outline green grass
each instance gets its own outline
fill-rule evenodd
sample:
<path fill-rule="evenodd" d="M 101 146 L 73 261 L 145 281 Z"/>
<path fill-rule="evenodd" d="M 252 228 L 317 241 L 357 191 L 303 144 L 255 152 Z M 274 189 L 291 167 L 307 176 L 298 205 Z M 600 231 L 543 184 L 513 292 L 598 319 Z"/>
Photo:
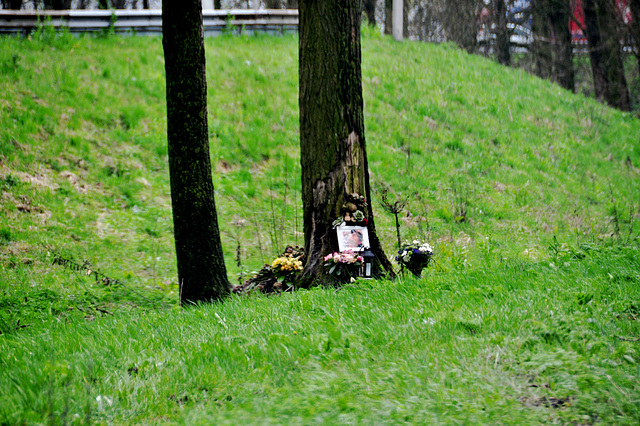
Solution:
<path fill-rule="evenodd" d="M 401 227 L 404 238 L 426 238 L 435 248 L 435 262 L 421 281 L 405 277 L 393 282 L 362 283 L 339 290 L 319 289 L 274 297 L 233 297 L 223 303 L 182 311 L 178 307 L 167 162 L 163 54 L 159 38 L 75 38 L 43 30 L 28 39 L 0 38 L 0 354 L 0 423 L 236 423 L 239 417 L 250 423 L 401 423 L 638 423 L 638 312 L 640 305 L 637 243 L 639 206 L 640 120 L 533 77 L 443 44 L 396 43 L 367 31 L 363 41 L 363 77 L 367 140 L 377 228 L 389 256 L 395 253 L 395 221 L 381 209 L 377 193 L 385 184 L 411 201 Z M 230 280 L 235 283 L 274 258 L 287 244 L 302 244 L 297 88 L 297 38 L 225 37 L 206 39 L 210 142 L 220 226 Z M 77 271 L 56 261 L 60 256 L 82 266 Z M 241 266 L 235 263 L 239 241 Z"/>
<path fill-rule="evenodd" d="M 427 280 L 408 278 L 390 282 L 373 282 L 350 286 L 336 292 L 318 289 L 275 297 L 234 297 L 222 304 L 194 309 L 120 312 L 86 321 L 81 319 L 60 321 L 40 330 L 30 329 L 0 337 L 2 360 L 0 415 L 4 422 L 73 422 L 136 423 L 179 422 L 203 424 L 237 423 L 238 418 L 249 424 L 288 423 L 470 423 L 497 424 L 575 423 L 634 424 L 640 419 L 638 377 L 639 343 L 626 341 L 640 334 L 637 318 L 640 307 L 640 254 L 637 249 L 608 249 L 589 254 L 580 261 L 567 257 L 561 265 L 524 263 L 493 272 L 431 274 Z"/>

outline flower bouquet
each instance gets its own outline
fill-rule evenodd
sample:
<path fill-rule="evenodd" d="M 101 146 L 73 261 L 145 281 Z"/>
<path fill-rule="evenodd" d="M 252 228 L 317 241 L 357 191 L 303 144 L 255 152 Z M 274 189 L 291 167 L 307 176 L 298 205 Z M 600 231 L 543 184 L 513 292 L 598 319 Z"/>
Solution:
<path fill-rule="evenodd" d="M 403 243 L 395 259 L 402 267 L 407 269 L 417 277 L 420 277 L 423 269 L 427 267 L 433 255 L 433 251 L 430 245 L 425 242 L 421 242 L 417 240 L 413 240 L 411 243 L 407 242 Z"/>
<path fill-rule="evenodd" d="M 284 255 L 277 258 L 272 262 L 271 267 L 273 272 L 275 276 L 279 278 L 281 282 L 291 282 L 294 274 L 302 270 L 303 268 L 303 264 L 301 260 L 297 257 L 291 257 Z"/>
<path fill-rule="evenodd" d="M 359 272 L 363 263 L 363 257 L 352 250 L 346 250 L 342 252 L 335 252 L 324 257 L 324 266 L 328 269 L 328 273 L 335 276 L 339 282 L 348 282 L 360 275 Z"/>

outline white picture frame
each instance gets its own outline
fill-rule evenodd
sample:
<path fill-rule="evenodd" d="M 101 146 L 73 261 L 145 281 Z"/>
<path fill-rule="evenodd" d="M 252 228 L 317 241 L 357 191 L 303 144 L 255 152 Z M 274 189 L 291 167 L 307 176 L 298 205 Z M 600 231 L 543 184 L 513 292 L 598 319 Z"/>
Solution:
<path fill-rule="evenodd" d="M 355 252 L 361 251 L 370 246 L 369 243 L 368 228 L 361 226 L 353 226 L 341 225 L 336 228 L 338 240 L 338 244 L 340 252 L 351 250 Z"/>

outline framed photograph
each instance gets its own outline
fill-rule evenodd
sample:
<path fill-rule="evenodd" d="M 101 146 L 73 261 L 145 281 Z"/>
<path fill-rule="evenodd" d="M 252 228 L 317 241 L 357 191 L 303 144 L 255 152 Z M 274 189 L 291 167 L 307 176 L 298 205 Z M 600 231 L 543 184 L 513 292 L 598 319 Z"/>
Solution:
<path fill-rule="evenodd" d="M 369 247 L 369 239 L 367 227 L 357 226 L 351 226 L 341 225 L 337 227 L 337 233 L 339 248 L 341 252 L 346 250 L 361 251 L 366 247 Z"/>

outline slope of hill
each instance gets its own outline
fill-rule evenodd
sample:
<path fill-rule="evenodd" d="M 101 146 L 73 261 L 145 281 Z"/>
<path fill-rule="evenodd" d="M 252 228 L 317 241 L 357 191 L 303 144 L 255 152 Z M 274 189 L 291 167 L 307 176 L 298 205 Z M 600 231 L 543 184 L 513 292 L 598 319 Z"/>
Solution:
<path fill-rule="evenodd" d="M 73 38 L 44 29 L 27 40 L 0 38 L 0 373 L 0 423 L 233 423 L 376 423 L 638 423 L 638 311 L 640 304 L 638 237 L 640 121 L 528 75 L 464 53 L 449 45 L 399 44 L 369 33 L 363 41 L 363 78 L 368 152 L 374 187 L 410 201 L 401 221 L 403 238 L 427 238 L 435 248 L 436 262 L 422 281 L 404 276 L 393 282 L 365 282 L 338 290 L 317 289 L 274 297 L 233 297 L 223 303 L 185 311 L 178 309 L 165 138 L 164 74 L 161 41 L 155 38 Z M 211 151 L 220 224 L 232 283 L 273 258 L 286 244 L 301 244 L 296 38 L 224 37 L 206 40 Z M 378 230 L 391 257 L 396 249 L 394 219 L 382 211 L 378 192 L 373 199 Z"/>
<path fill-rule="evenodd" d="M 402 228 L 403 238 L 427 237 L 438 250 L 439 268 L 473 267 L 524 257 L 543 258 L 555 235 L 563 243 L 598 242 L 627 234 L 637 217 L 640 191 L 636 185 L 640 160 L 640 121 L 631 115 L 619 113 L 547 82 L 447 46 L 411 43 L 397 44 L 369 35 L 362 46 L 367 140 L 375 190 L 387 186 L 410 201 Z M 11 262 L 10 257 L 33 259 L 30 267 L 39 270 L 44 246 L 82 259 L 121 278 L 127 275 L 143 283 L 175 283 L 172 253 L 170 205 L 166 155 L 162 43 L 155 38 L 97 39 L 58 37 L 45 30 L 28 40 L 2 39 L 1 57 L 0 176 L 2 180 L 3 262 Z M 288 244 L 302 244 L 297 121 L 297 54 L 295 38 L 225 38 L 207 39 L 211 151 L 225 249 L 231 275 L 256 269 Z M 379 227 L 390 257 L 396 244 L 393 222 L 374 198 Z M 492 259 L 476 255 L 480 248 L 493 254 Z M 242 267 L 234 267 L 237 248 Z"/>

